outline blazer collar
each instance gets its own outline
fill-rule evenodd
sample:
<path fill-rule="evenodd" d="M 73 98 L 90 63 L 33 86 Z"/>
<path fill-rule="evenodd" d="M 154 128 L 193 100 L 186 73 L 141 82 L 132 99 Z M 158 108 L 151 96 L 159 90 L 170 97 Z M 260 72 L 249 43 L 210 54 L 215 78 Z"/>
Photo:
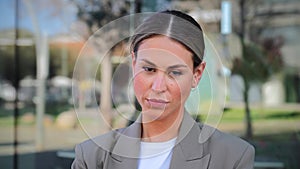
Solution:
<path fill-rule="evenodd" d="M 174 149 L 170 168 L 173 169 L 180 169 L 184 168 L 197 169 L 207 169 L 209 164 L 210 158 L 210 154 L 205 154 L 204 146 L 204 142 L 200 142 L 200 139 L 202 131 L 202 124 L 199 125 L 186 111 L 180 128 L 178 137 L 177 142 L 177 144 Z"/>
<path fill-rule="evenodd" d="M 117 161 L 122 161 L 124 157 L 127 158 L 137 158 L 139 157 L 141 134 L 141 123 L 137 121 L 136 122 L 129 126 L 119 133 L 119 137 L 116 142 L 112 150 L 112 157 L 113 157 L 119 160 Z"/>
<path fill-rule="evenodd" d="M 190 168 L 195 168 L 199 169 L 199 164 L 205 168 L 207 168 L 210 158 L 210 154 L 204 154 L 204 143 L 200 141 L 201 135 L 202 125 L 197 124 L 194 119 L 190 116 L 188 112 L 185 112 L 183 118 L 179 131 L 179 134 L 173 152 L 172 160 L 170 168 L 178 168 L 183 167 L 188 162 L 198 160 L 198 163 L 189 163 L 188 166 L 192 166 L 194 164 L 195 166 Z M 122 163 L 123 168 L 127 168 L 124 166 L 128 166 L 130 168 L 136 168 L 137 164 L 137 161 L 139 157 L 141 136 L 141 118 L 138 118 L 138 120 L 130 126 L 119 132 L 118 137 L 114 146 L 111 153 L 111 157 L 115 160 Z M 180 161 L 182 163 L 177 163 Z"/>
<path fill-rule="evenodd" d="M 177 144 L 180 146 L 186 160 L 189 160 L 198 159 L 202 157 L 203 157 L 203 144 L 199 144 L 199 137 L 201 130 L 199 126 L 191 116 L 186 112 L 185 111 L 184 117 L 182 123 L 180 127 L 179 133 L 177 141 Z M 197 151 L 194 150 L 197 149 Z"/>

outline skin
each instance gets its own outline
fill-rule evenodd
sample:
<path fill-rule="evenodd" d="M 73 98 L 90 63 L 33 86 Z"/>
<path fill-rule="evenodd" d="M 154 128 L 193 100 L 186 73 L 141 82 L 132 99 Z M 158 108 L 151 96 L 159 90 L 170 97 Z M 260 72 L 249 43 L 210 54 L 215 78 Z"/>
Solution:
<path fill-rule="evenodd" d="M 156 142 L 166 141 L 176 137 L 178 133 L 179 127 L 183 117 L 184 111 L 184 105 L 190 93 L 191 89 L 197 86 L 204 70 L 206 64 L 203 62 L 198 66 L 194 68 L 193 66 L 192 53 L 180 43 L 165 36 L 159 35 L 143 40 L 140 45 L 137 54 L 132 53 L 132 64 L 134 76 L 134 89 L 136 97 L 142 108 L 142 137 L 143 141 Z"/>

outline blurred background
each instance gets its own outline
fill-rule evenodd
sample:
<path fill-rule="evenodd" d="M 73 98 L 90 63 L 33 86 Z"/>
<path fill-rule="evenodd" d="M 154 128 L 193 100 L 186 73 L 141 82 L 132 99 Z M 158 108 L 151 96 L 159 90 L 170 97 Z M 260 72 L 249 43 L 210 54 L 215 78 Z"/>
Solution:
<path fill-rule="evenodd" d="M 89 37 L 101 27 L 116 19 L 129 14 L 160 11 L 166 9 L 177 9 L 187 12 L 201 24 L 205 33 L 207 46 L 206 51 L 207 70 L 197 89 L 200 96 L 193 90 L 187 104 L 187 109 L 199 120 L 214 125 L 219 129 L 247 140 L 256 148 L 255 168 L 275 168 L 300 169 L 300 80 L 300 0 L 187 0 L 30 0 L 0 0 L 0 7 L 0 154 L 0 168 L 7 169 L 69 169 L 74 156 L 74 146 L 92 136 L 104 133 L 113 128 L 123 127 L 131 123 L 136 115 L 133 95 L 130 89 L 130 63 L 127 58 L 128 54 L 128 39 L 121 40 L 113 46 L 101 63 L 96 62 L 99 55 L 97 47 L 85 45 Z M 97 45 L 105 47 L 106 42 L 99 41 Z M 99 118 L 100 109 L 104 118 Z M 107 40 L 115 41 L 114 36 Z M 80 73 L 74 71 L 75 66 Z M 95 67 L 97 72 L 92 72 Z"/>

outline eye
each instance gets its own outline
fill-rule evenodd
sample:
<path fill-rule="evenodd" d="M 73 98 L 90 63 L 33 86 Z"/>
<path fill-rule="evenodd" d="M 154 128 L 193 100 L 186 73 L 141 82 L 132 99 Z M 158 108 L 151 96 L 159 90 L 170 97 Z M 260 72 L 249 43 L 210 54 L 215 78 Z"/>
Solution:
<path fill-rule="evenodd" d="M 143 69 L 147 72 L 156 72 L 156 69 L 151 67 L 148 67 L 144 66 Z"/>
<path fill-rule="evenodd" d="M 173 70 L 174 71 L 170 71 L 168 74 L 171 76 L 178 76 L 182 75 L 182 72 L 181 71 Z"/>

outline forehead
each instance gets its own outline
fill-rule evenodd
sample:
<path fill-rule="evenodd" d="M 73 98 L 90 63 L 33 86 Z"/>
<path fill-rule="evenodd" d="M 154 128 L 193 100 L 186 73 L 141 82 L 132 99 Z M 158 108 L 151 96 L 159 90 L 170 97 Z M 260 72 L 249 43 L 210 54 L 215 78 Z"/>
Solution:
<path fill-rule="evenodd" d="M 168 37 L 160 35 L 156 36 L 154 36 L 150 38 L 143 40 L 140 45 L 137 52 L 138 58 L 136 59 L 148 57 L 146 58 L 149 59 L 158 59 L 160 63 L 161 62 L 174 63 L 183 62 L 188 65 L 193 64 L 192 55 L 192 53 L 184 46 L 180 43 Z"/>

